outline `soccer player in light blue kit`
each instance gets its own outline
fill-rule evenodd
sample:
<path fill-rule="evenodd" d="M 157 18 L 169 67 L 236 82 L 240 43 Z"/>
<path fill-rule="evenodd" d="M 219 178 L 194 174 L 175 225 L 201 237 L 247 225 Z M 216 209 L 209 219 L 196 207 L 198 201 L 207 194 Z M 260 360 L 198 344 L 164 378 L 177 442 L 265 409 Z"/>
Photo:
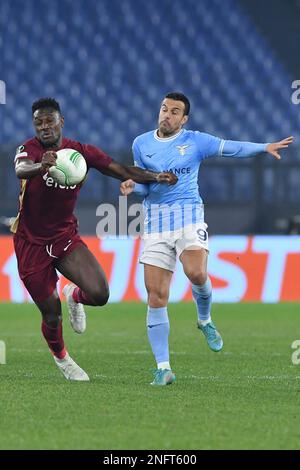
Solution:
<path fill-rule="evenodd" d="M 277 159 L 281 158 L 278 151 L 288 147 L 293 141 L 293 136 L 276 143 L 254 143 L 225 140 L 202 132 L 186 130 L 183 127 L 188 120 L 190 105 L 188 98 L 181 93 L 174 92 L 166 95 L 161 105 L 157 129 L 138 136 L 133 142 L 133 153 L 136 166 L 158 172 L 171 171 L 179 178 L 175 186 L 165 186 L 154 183 L 147 185 L 136 184 L 131 179 L 123 182 L 120 189 L 123 195 L 127 195 L 134 191 L 144 196 L 145 221 L 144 226 L 144 250 L 140 259 L 144 266 L 145 285 L 148 293 L 147 329 L 149 340 L 157 365 L 152 385 L 167 385 L 175 382 L 175 376 L 170 367 L 168 338 L 170 329 L 167 308 L 171 278 L 174 270 L 177 256 L 181 262 L 185 273 L 192 285 L 192 292 L 196 305 L 198 317 L 198 328 L 202 331 L 211 350 L 220 351 L 223 346 L 223 341 L 211 318 L 212 288 L 211 281 L 207 274 L 208 239 L 207 226 L 204 221 L 203 203 L 199 194 L 198 181 L 199 166 L 204 159 L 217 156 L 238 158 L 253 157 L 263 152 L 269 153 Z"/>

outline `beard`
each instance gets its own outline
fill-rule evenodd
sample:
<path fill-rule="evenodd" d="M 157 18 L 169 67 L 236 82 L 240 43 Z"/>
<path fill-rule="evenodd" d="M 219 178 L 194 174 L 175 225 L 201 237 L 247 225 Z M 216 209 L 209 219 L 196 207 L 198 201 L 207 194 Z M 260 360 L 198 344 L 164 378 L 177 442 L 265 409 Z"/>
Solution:
<path fill-rule="evenodd" d="M 173 134 L 174 133 L 174 129 L 169 128 L 171 127 L 165 126 L 163 123 L 159 128 L 160 133 L 164 135 L 165 136 L 169 136 Z"/>
<path fill-rule="evenodd" d="M 57 147 L 61 137 L 60 134 L 56 139 L 52 141 L 46 142 L 41 139 L 39 139 L 43 147 L 48 149 L 49 148 L 53 148 Z"/>

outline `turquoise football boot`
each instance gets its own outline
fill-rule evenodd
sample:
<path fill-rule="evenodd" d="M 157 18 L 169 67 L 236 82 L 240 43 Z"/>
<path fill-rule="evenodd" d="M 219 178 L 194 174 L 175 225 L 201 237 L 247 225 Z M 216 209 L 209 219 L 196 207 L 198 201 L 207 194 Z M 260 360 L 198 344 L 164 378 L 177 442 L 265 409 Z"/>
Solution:
<path fill-rule="evenodd" d="M 151 385 L 159 386 L 163 386 L 172 384 L 176 379 L 175 374 L 169 369 L 156 369 L 154 373 L 154 379 L 152 383 L 151 381 Z"/>
<path fill-rule="evenodd" d="M 204 326 L 199 323 L 198 322 L 198 327 L 203 333 L 206 339 L 207 343 L 209 347 L 212 351 L 217 352 L 221 350 L 223 346 L 223 341 L 221 336 L 217 330 L 213 322 L 210 322 Z"/>

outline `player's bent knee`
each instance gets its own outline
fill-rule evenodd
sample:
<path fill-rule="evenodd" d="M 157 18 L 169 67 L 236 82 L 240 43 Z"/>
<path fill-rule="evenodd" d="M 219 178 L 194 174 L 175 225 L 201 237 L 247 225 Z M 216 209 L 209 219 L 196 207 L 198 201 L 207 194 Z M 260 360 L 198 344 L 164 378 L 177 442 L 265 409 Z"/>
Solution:
<path fill-rule="evenodd" d="M 207 279 L 207 272 L 205 271 L 194 271 L 187 274 L 187 276 L 193 285 L 204 285 Z"/>
<path fill-rule="evenodd" d="M 108 302 L 109 296 L 109 289 L 108 287 L 104 287 L 100 289 L 97 289 L 89 293 L 89 295 L 93 301 L 94 305 L 98 306 L 102 306 L 106 304 Z"/>

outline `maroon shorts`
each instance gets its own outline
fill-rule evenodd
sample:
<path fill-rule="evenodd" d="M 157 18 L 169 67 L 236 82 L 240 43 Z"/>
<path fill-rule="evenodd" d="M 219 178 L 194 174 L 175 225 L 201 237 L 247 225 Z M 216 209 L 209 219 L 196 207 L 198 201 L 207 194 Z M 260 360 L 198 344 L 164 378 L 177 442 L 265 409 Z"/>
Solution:
<path fill-rule="evenodd" d="M 55 267 L 57 262 L 76 249 L 80 245 L 86 246 L 78 234 L 74 234 L 56 242 L 54 241 L 48 245 L 37 245 L 31 243 L 17 234 L 14 235 L 14 244 L 18 265 L 18 269 L 20 277 L 29 293 L 35 302 L 42 302 L 52 295 L 57 283 L 58 279 Z"/>

